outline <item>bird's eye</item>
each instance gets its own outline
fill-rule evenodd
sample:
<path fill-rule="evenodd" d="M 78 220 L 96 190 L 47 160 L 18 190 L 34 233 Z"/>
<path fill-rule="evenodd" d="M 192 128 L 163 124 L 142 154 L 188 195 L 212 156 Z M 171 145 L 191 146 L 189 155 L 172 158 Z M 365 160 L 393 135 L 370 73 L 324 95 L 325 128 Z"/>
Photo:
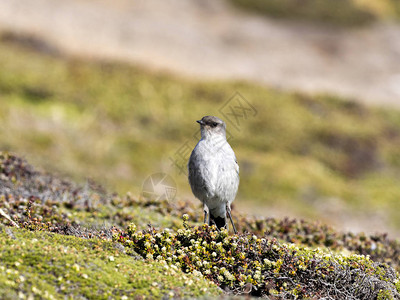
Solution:
<path fill-rule="evenodd" d="M 212 127 L 216 127 L 218 124 L 219 123 L 213 122 L 212 125 Z"/>

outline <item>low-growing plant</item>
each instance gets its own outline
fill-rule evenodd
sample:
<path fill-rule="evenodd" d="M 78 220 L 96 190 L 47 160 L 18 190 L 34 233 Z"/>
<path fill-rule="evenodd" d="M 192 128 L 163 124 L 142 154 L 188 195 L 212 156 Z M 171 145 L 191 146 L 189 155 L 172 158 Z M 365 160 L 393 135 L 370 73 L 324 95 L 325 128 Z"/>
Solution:
<path fill-rule="evenodd" d="M 130 224 L 126 232 L 120 232 L 114 236 L 114 240 L 119 242 L 130 250 L 147 259 L 154 259 L 167 265 L 171 268 L 178 268 L 188 273 L 193 273 L 211 280 L 225 290 L 234 294 L 250 294 L 254 296 L 277 296 L 285 298 L 311 298 L 331 297 L 339 299 L 374 299 L 379 296 L 400 297 L 399 292 L 394 284 L 398 279 L 395 271 L 387 265 L 374 262 L 368 257 L 354 254 L 346 256 L 325 251 L 298 246 L 294 244 L 283 244 L 274 239 L 260 238 L 252 234 L 229 235 L 225 229 L 218 231 L 215 226 L 204 225 L 191 228 L 188 224 L 188 215 L 183 215 L 183 227 L 175 232 L 168 230 L 158 230 L 150 226 L 146 230 L 138 231 L 135 224 Z"/>

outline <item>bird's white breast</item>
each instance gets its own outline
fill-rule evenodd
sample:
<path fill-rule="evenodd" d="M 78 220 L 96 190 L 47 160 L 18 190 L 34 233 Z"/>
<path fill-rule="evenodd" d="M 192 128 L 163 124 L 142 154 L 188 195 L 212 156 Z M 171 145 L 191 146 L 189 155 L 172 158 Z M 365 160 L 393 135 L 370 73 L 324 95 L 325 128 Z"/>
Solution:
<path fill-rule="evenodd" d="M 201 139 L 193 151 L 191 159 L 196 161 L 192 165 L 196 170 L 190 170 L 190 161 L 189 164 L 189 173 L 193 174 L 188 176 L 193 189 L 193 184 L 200 182 L 204 182 L 204 187 L 202 192 L 202 187 L 197 187 L 198 191 L 193 190 L 195 194 L 200 200 L 206 203 L 210 210 L 221 209 L 221 214 L 225 214 L 225 206 L 233 201 L 236 195 L 239 183 L 239 167 L 236 161 L 235 155 L 232 149 L 225 139 L 217 136 L 213 138 Z"/>

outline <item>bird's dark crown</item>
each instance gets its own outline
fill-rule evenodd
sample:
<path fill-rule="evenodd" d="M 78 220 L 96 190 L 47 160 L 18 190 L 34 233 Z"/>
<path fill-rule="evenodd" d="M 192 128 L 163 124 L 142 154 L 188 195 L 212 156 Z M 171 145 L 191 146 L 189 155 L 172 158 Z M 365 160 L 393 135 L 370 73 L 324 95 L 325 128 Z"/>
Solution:
<path fill-rule="evenodd" d="M 223 121 L 217 117 L 213 116 L 204 116 L 201 120 L 197 121 L 201 126 L 208 126 L 212 128 L 219 127 L 226 127 L 223 125 L 225 125 L 224 121 Z"/>

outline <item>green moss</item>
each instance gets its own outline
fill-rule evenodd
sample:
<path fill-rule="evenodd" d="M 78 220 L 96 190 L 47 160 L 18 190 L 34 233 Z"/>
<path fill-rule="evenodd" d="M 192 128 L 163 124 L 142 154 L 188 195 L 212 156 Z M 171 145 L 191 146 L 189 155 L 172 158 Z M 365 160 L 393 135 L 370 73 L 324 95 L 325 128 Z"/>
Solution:
<path fill-rule="evenodd" d="M 175 270 L 166 269 L 164 265 L 155 261 L 148 261 L 136 260 L 117 249 L 113 243 L 95 239 L 85 239 L 42 232 L 31 232 L 24 230 L 1 227 L 0 238 L 0 298 L 14 298 L 21 295 L 25 296 L 42 297 L 48 299 L 62 299 L 66 297 L 96 299 L 103 299 L 141 296 L 150 298 L 175 297 L 193 297 L 219 295 L 219 291 L 215 286 L 201 278 Z"/>
<path fill-rule="evenodd" d="M 378 295 L 377 300 L 393 300 L 395 299 L 388 291 L 382 290 L 380 291 L 379 291 Z"/>

